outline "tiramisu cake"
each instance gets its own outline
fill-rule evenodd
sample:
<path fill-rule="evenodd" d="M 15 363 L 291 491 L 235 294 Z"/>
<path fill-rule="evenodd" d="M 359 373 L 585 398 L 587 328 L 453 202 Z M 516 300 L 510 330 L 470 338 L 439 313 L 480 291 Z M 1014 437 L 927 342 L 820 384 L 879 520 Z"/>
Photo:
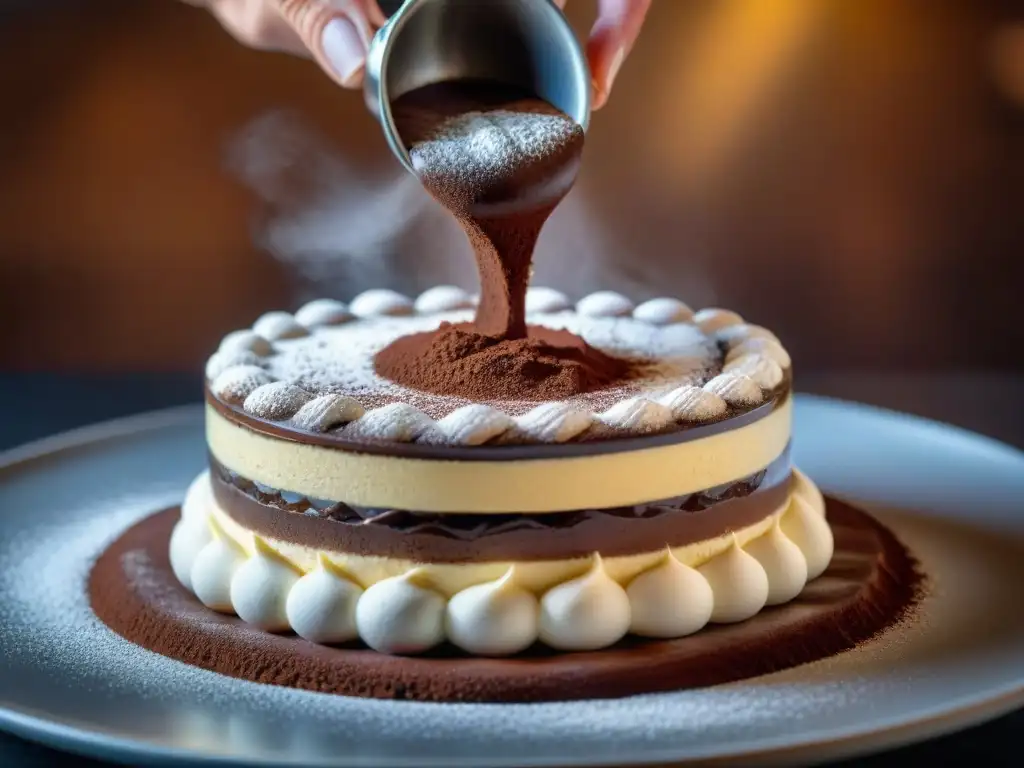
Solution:
<path fill-rule="evenodd" d="M 534 330 L 536 360 L 517 347 L 485 346 L 443 367 L 415 370 L 421 389 L 397 383 L 379 371 L 432 331 L 453 347 L 472 343 L 473 300 L 457 287 L 425 291 L 415 302 L 388 290 L 363 293 L 348 308 L 334 301 L 314 301 L 293 315 L 273 313 L 227 338 L 208 364 L 207 429 L 210 469 L 193 483 L 169 547 L 175 574 L 204 604 L 270 631 L 291 631 L 316 643 L 360 640 L 382 653 L 423 653 L 446 641 L 473 655 L 513 655 L 539 642 L 564 652 L 605 648 L 626 636 L 680 638 L 713 623 L 740 622 L 795 597 L 827 567 L 834 547 L 819 491 L 790 464 L 791 401 L 789 355 L 770 332 L 722 309 L 693 313 L 679 301 L 658 299 L 635 306 L 618 293 L 592 293 L 573 306 L 556 291 L 536 289 L 528 295 L 528 321 Z M 544 347 L 560 338 L 575 357 L 545 359 Z"/>
<path fill-rule="evenodd" d="M 575 176 L 584 137 L 577 124 L 544 102 L 491 83 L 428 85 L 403 96 L 390 108 L 422 183 L 460 220 L 474 248 L 480 277 L 478 296 L 448 285 L 427 290 L 414 300 L 389 290 L 369 290 L 349 302 L 315 300 L 294 313 L 272 312 L 224 338 L 206 366 L 206 436 L 210 467 L 191 484 L 178 521 L 167 512 L 129 532 L 98 561 L 90 587 L 95 611 L 118 632 L 156 651 L 238 677 L 358 695 L 449 700 L 529 700 L 612 695 L 720 682 L 822 657 L 870 636 L 892 622 L 911 601 L 914 567 L 898 541 L 864 514 L 830 501 L 829 514 L 815 485 L 791 465 L 792 365 L 776 335 L 726 309 L 692 309 L 670 297 L 635 303 L 616 292 L 596 292 L 572 302 L 559 291 L 528 287 L 532 252 L 542 225 Z M 835 547 L 844 561 L 819 590 L 809 584 L 828 569 Z M 126 574 L 125 561 L 150 569 Z"/>

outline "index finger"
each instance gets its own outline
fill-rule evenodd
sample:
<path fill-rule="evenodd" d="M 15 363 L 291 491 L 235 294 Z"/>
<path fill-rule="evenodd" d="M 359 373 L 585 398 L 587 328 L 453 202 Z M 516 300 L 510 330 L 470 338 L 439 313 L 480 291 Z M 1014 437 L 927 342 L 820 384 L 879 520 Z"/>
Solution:
<path fill-rule="evenodd" d="M 598 17 L 591 30 L 587 46 L 587 56 L 591 66 L 595 95 L 593 108 L 598 109 L 605 104 L 620 69 L 639 35 L 651 4 L 651 0 L 598 0 Z"/>

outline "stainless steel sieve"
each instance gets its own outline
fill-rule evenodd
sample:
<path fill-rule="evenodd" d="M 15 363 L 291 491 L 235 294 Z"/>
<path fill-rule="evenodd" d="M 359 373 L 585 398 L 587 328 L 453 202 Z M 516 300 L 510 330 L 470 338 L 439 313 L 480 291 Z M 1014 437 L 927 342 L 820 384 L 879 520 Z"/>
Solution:
<path fill-rule="evenodd" d="M 575 119 L 585 131 L 589 123 L 591 99 L 591 74 L 580 43 L 560 10 L 549 0 L 405 0 L 371 41 L 366 64 L 364 92 L 368 108 L 379 120 L 390 148 L 406 169 L 413 171 L 409 153 L 398 136 L 390 107 L 393 101 L 411 90 L 437 82 L 462 79 L 483 79 L 526 88 Z M 385 13 L 398 3 L 380 2 Z"/>

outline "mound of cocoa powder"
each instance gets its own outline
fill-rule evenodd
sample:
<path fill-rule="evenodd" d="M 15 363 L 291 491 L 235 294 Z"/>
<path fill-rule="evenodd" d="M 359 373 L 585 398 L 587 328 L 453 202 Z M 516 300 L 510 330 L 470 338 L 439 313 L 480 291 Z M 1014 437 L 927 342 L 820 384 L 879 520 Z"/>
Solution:
<path fill-rule="evenodd" d="M 627 377 L 630 371 L 630 365 L 590 347 L 573 333 L 531 326 L 527 338 L 509 339 L 477 333 L 470 327 L 444 323 L 437 331 L 409 335 L 398 339 L 378 354 L 374 362 L 377 374 L 414 389 L 478 400 L 513 399 L 545 401 L 561 399 L 579 393 L 599 390 Z"/>

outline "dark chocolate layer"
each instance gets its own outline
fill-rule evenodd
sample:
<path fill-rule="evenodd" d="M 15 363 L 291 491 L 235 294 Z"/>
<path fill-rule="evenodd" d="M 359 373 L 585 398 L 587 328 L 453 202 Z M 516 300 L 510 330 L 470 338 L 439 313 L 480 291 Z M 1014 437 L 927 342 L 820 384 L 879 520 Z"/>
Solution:
<path fill-rule="evenodd" d="M 711 686 L 774 672 L 834 655 L 863 643 L 907 616 L 922 594 L 922 578 L 914 559 L 892 533 L 865 513 L 828 498 L 827 515 L 835 535 L 836 551 L 830 568 L 790 604 L 765 610 L 747 622 L 710 627 L 690 637 L 669 641 L 648 641 L 629 637 L 611 649 L 582 653 L 557 653 L 538 646 L 511 660 L 468 658 L 447 645 L 427 657 L 392 657 L 357 646 L 337 648 L 316 645 L 291 636 L 270 635 L 234 617 L 217 614 L 204 607 L 177 582 L 168 562 L 168 539 L 179 514 L 177 509 L 163 511 L 127 530 L 96 562 L 88 586 L 92 609 L 112 631 L 151 651 L 205 669 L 246 680 L 351 696 L 432 701 L 521 702 L 622 697 L 644 693 Z"/>
<path fill-rule="evenodd" d="M 696 543 L 756 524 L 775 512 L 785 501 L 789 492 L 791 467 L 788 447 L 769 467 L 746 479 L 689 495 L 631 506 L 538 514 L 448 514 L 359 507 L 342 503 L 314 506 L 307 500 L 287 501 L 280 492 L 265 491 L 210 459 L 213 492 L 219 506 L 240 525 L 261 535 L 325 551 L 416 560 L 420 562 L 472 562 L 582 558 L 598 552 L 605 556 L 627 555 Z"/>

